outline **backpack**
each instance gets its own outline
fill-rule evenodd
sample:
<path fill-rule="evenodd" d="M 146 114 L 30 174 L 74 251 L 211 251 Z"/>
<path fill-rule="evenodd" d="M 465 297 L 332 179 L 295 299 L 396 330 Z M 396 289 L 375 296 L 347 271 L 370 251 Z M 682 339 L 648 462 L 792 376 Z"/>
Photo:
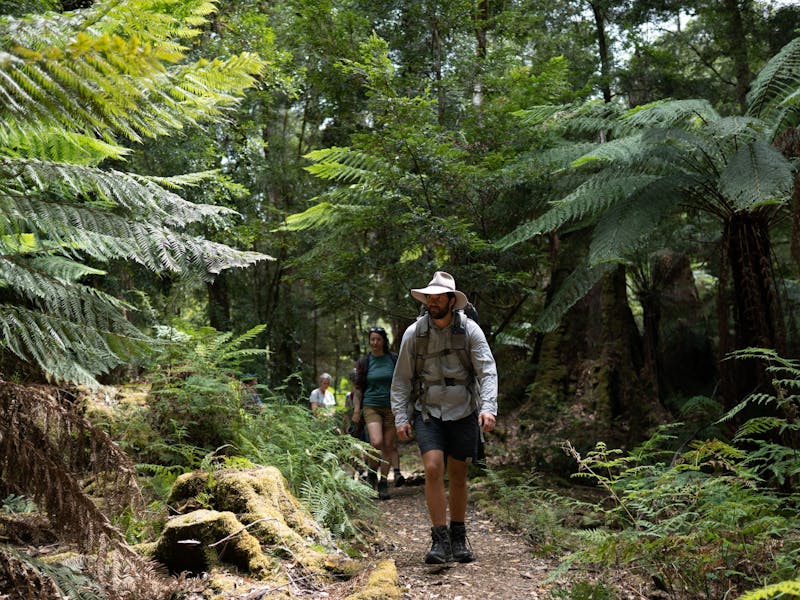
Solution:
<path fill-rule="evenodd" d="M 412 398 L 421 398 L 423 393 L 422 382 L 420 377 L 425 361 L 441 354 L 446 354 L 452 351 L 456 353 L 463 367 L 468 373 L 467 379 L 462 381 L 454 380 L 453 383 L 465 385 L 469 391 L 476 411 L 480 411 L 480 399 L 474 388 L 477 382 L 476 375 L 466 348 L 466 324 L 469 319 L 478 322 L 469 315 L 468 308 L 477 318 L 477 313 L 471 303 L 467 303 L 464 309 L 455 310 L 453 314 L 453 321 L 451 325 L 451 333 L 452 347 L 434 355 L 429 355 L 427 351 L 430 324 L 424 311 L 415 324 L 416 351 Z M 472 458 L 476 467 L 482 470 L 486 468 L 486 460 L 483 433 L 480 431 Z M 423 414 L 426 412 L 423 400 Z M 409 403 L 413 410 L 414 402 Z"/>
<path fill-rule="evenodd" d="M 452 337 L 454 344 L 452 350 L 456 352 L 461 363 L 473 379 L 475 374 L 466 347 L 466 320 L 472 320 L 480 327 L 477 310 L 473 304 L 468 301 L 463 309 L 453 310 Z M 429 324 L 428 319 L 423 319 L 427 314 L 427 307 L 423 305 L 416 324 L 416 356 L 414 377 L 416 378 L 422 370 L 425 360 L 432 357 L 427 355 L 428 330 Z"/>
<path fill-rule="evenodd" d="M 475 373 L 466 347 L 466 320 L 470 319 L 465 309 L 460 309 L 453 312 L 451 340 L 454 346 L 442 352 L 444 353 L 455 352 L 464 368 L 469 374 L 470 380 L 474 378 Z M 416 347 L 414 377 L 416 380 L 422 371 L 425 361 L 435 356 L 427 353 L 430 326 L 429 319 L 425 318 L 427 310 L 418 319 L 415 326 Z M 463 383 L 468 386 L 471 381 Z M 469 302 L 467 306 L 473 306 Z"/>

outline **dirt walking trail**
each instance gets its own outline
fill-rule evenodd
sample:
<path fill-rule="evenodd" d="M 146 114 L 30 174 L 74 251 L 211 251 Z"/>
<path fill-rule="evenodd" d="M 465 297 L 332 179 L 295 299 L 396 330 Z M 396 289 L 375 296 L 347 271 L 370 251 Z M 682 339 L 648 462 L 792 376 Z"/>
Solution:
<path fill-rule="evenodd" d="M 468 600 L 487 599 L 543 599 L 550 596 L 549 591 L 559 587 L 557 583 L 545 583 L 548 576 L 558 566 L 556 561 L 532 557 L 532 550 L 521 535 L 501 528 L 471 509 L 467 518 L 468 537 L 477 558 L 475 562 L 467 564 L 452 563 L 445 566 L 424 565 L 423 558 L 431 544 L 429 519 L 425 502 L 423 484 L 391 489 L 392 498 L 379 504 L 384 521 L 381 547 L 376 558 L 392 558 L 395 562 L 404 592 L 404 599 L 412 600 L 431 599 Z"/>
<path fill-rule="evenodd" d="M 504 600 L 569 598 L 568 592 L 576 582 L 596 582 L 601 574 L 586 569 L 568 570 L 558 577 L 553 577 L 559 566 L 559 557 L 538 557 L 523 534 L 512 531 L 492 521 L 469 503 L 466 522 L 468 537 L 477 561 L 467 564 L 452 563 L 442 566 L 425 565 L 423 559 L 431 544 L 430 525 L 424 494 L 424 481 L 420 462 L 406 485 L 398 488 L 390 486 L 391 499 L 376 502 L 381 513 L 374 560 L 391 559 L 395 563 L 403 592 L 403 600 Z M 606 572 L 603 584 L 613 590 L 618 600 L 640 600 L 649 597 L 640 582 L 623 573 L 610 577 Z M 412 449 L 406 448 L 400 452 L 407 458 Z"/>

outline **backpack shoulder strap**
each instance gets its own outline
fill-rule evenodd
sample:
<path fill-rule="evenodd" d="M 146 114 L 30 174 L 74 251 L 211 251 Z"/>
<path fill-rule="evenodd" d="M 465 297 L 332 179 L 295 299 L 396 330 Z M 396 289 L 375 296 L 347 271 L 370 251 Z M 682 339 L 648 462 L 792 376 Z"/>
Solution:
<path fill-rule="evenodd" d="M 466 314 L 461 309 L 454 312 L 451 336 L 453 346 L 451 350 L 455 351 L 463 367 L 470 375 L 474 375 L 474 371 L 467 349 L 467 335 L 466 326 L 468 318 Z"/>
<path fill-rule="evenodd" d="M 369 364 L 370 353 L 368 353 L 358 359 L 356 366 L 356 387 L 363 392 L 366 387 L 366 381 Z"/>
<path fill-rule="evenodd" d="M 453 321 L 451 328 L 451 336 L 452 348 L 443 352 L 452 351 L 456 353 L 464 369 L 473 377 L 474 371 L 467 348 L 466 316 L 462 310 L 454 311 Z M 416 323 L 415 335 L 416 339 L 415 358 L 415 376 L 419 376 L 423 369 L 424 363 L 428 358 L 429 322 L 427 316 L 422 316 Z"/>
<path fill-rule="evenodd" d="M 429 336 L 429 322 L 426 314 L 417 320 L 415 327 L 415 360 L 414 377 L 418 378 L 423 369 L 427 353 Z"/>

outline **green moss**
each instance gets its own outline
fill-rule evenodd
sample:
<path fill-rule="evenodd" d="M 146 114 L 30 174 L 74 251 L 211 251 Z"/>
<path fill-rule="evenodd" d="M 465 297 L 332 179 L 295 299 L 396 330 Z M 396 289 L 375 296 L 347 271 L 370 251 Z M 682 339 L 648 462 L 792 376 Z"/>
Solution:
<path fill-rule="evenodd" d="M 235 566 L 241 570 L 256 575 L 266 574 L 273 566 L 268 557 L 262 553 L 258 540 L 246 531 L 233 513 L 208 510 L 198 510 L 175 518 L 168 522 L 154 552 L 154 557 L 166 565 L 171 571 L 197 573 L 209 571 L 223 563 Z"/>
<path fill-rule="evenodd" d="M 145 542 L 134 545 L 133 548 L 136 552 L 142 556 L 149 557 L 153 557 L 157 546 L 157 542 Z"/>
<path fill-rule="evenodd" d="M 399 580 L 395 562 L 389 558 L 378 563 L 369 576 L 366 585 L 357 592 L 347 597 L 345 600 L 400 600 L 402 597 L 402 591 L 399 585 Z"/>
<path fill-rule="evenodd" d="M 199 471 L 183 474 L 178 477 L 173 485 L 166 503 L 172 506 L 177 506 L 205 492 L 210 480 L 210 473 Z"/>
<path fill-rule="evenodd" d="M 340 555 L 331 542 L 330 535 L 320 527 L 290 492 L 283 476 L 277 468 L 266 467 L 241 471 L 234 470 L 216 471 L 212 474 L 200 472 L 185 474 L 178 478 L 170 495 L 170 504 L 198 505 L 192 499 L 203 498 L 203 503 L 213 507 L 217 511 L 234 515 L 241 528 L 247 526 L 247 534 L 259 547 L 259 553 L 267 553 L 277 558 L 294 560 L 311 573 L 322 575 L 328 573 L 340 577 L 349 577 L 359 569 L 350 558 Z M 187 549 L 196 553 L 191 560 L 199 565 L 215 563 L 213 557 Z M 247 569 L 252 571 L 255 567 L 252 559 L 247 559 Z"/>

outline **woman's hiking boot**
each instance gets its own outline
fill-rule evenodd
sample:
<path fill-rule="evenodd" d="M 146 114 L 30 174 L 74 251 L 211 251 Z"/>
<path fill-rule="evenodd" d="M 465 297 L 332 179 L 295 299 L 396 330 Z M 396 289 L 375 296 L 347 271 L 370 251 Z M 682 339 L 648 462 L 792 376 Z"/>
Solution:
<path fill-rule="evenodd" d="M 404 477 L 399 469 L 395 469 L 394 472 L 394 485 L 395 487 L 399 487 L 403 486 L 405 482 L 405 478 Z"/>
<path fill-rule="evenodd" d="M 450 538 L 453 560 L 462 563 L 468 563 L 474 561 L 475 558 L 470 545 L 467 539 L 465 525 L 463 522 L 450 522 Z"/>
<path fill-rule="evenodd" d="M 377 489 L 377 484 L 378 480 L 376 472 L 372 471 L 369 471 L 367 477 L 367 482 L 368 486 L 372 488 L 373 490 Z"/>
<path fill-rule="evenodd" d="M 443 525 L 439 526 L 435 526 L 431 528 L 432 544 L 430 551 L 425 555 L 425 564 L 443 564 L 452 561 L 451 543 L 447 526 Z"/>
<path fill-rule="evenodd" d="M 388 490 L 388 481 L 385 477 L 381 477 L 381 478 L 377 486 L 378 496 L 380 500 L 386 500 L 391 497 Z"/>

